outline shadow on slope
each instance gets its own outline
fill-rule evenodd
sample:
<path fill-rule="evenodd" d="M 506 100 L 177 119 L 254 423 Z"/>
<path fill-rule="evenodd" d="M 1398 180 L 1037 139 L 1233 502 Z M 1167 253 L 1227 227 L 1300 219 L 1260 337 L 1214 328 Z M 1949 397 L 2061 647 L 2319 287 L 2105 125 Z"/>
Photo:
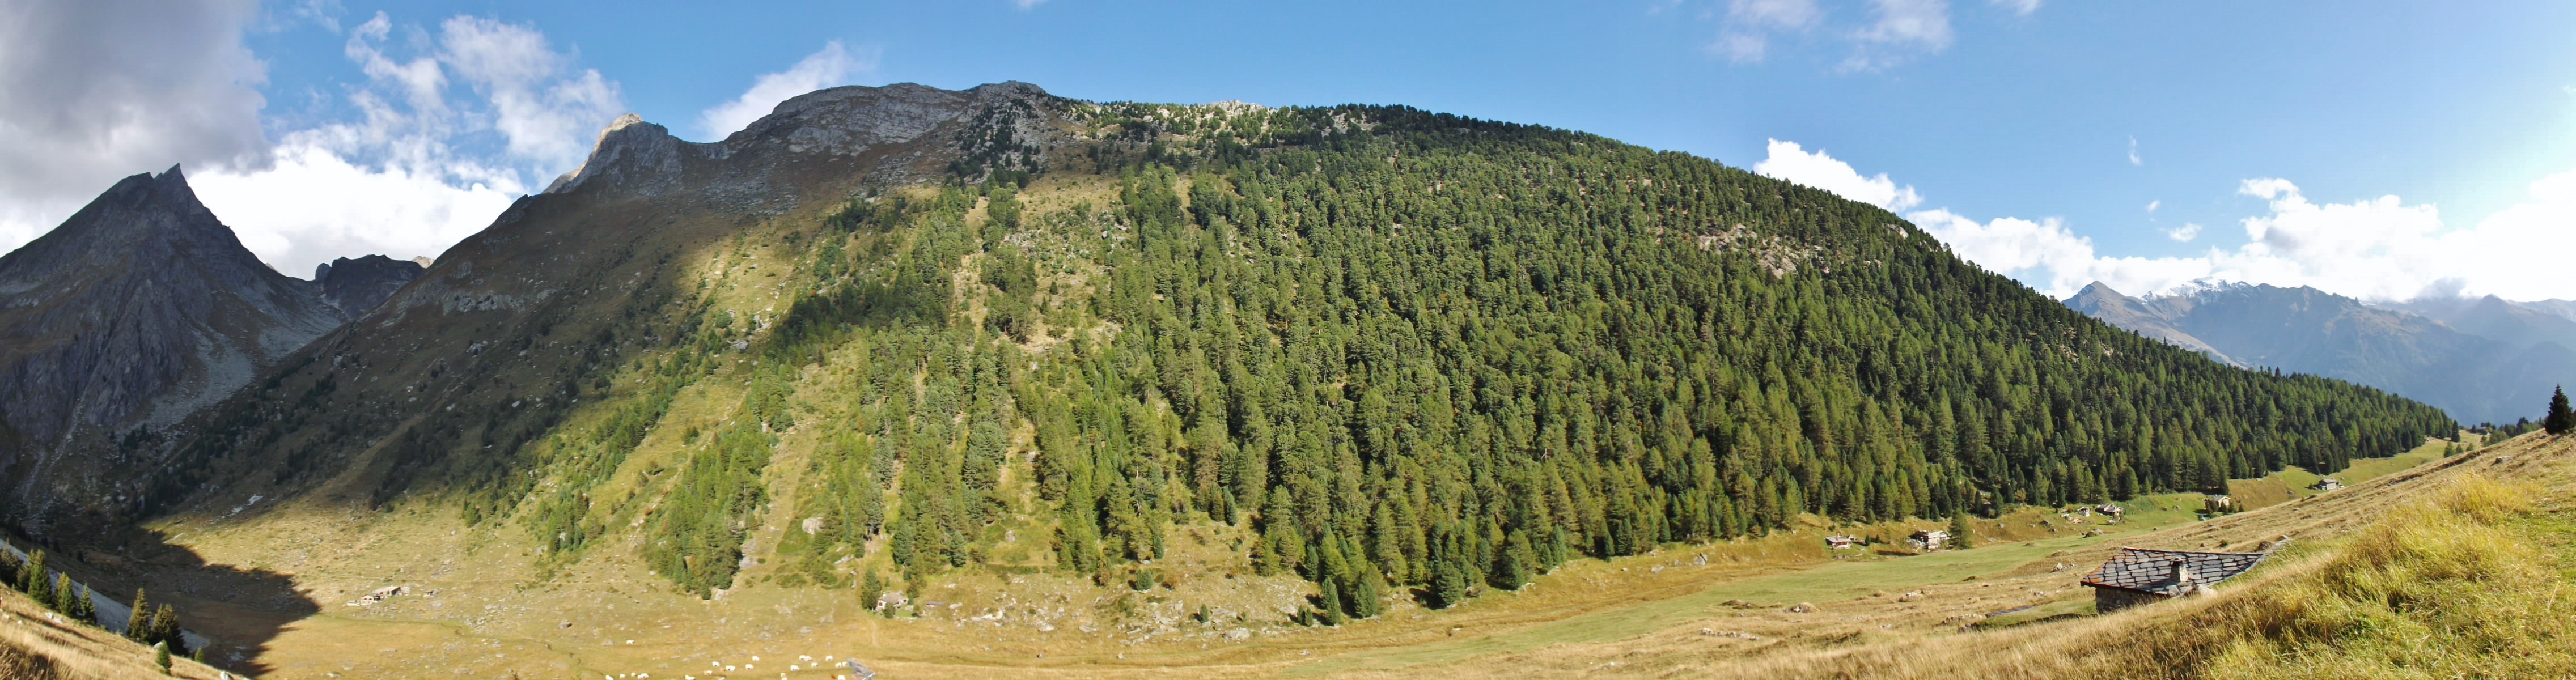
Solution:
<path fill-rule="evenodd" d="M 26 548 L 46 550 L 48 569 L 64 572 L 99 595 L 129 607 L 136 589 L 144 589 L 149 604 L 174 606 L 184 628 L 209 640 L 203 658 L 210 665 L 255 677 L 272 670 L 252 660 L 290 623 L 319 613 L 319 604 L 297 589 L 290 575 L 264 569 L 210 563 L 192 549 L 173 543 L 161 532 L 109 524 L 78 533 L 86 539 L 49 544 L 12 540 Z M 102 620 L 117 614 L 102 608 Z"/>

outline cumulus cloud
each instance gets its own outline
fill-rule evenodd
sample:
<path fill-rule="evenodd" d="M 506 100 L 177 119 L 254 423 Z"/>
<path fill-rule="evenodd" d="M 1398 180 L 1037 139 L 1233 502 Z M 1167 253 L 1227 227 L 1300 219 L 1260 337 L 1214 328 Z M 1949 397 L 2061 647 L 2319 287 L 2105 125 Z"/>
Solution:
<path fill-rule="evenodd" d="M 479 17 L 457 16 L 443 23 L 440 60 L 491 102 L 492 126 L 505 137 L 510 154 L 563 167 L 575 167 L 583 160 L 597 131 L 625 110 L 618 86 L 594 70 L 571 70 L 572 55 L 555 52 L 543 34 L 532 28 Z"/>
<path fill-rule="evenodd" d="M 823 88 L 849 84 L 854 75 L 871 72 L 876 68 L 877 52 L 872 50 L 854 56 L 838 41 L 830 41 L 820 50 L 804 58 L 787 70 L 758 76 L 751 87 L 738 98 L 702 112 L 698 124 L 705 139 L 722 139 L 766 115 L 787 99 Z"/>
<path fill-rule="evenodd" d="M 583 161 L 599 129 L 625 109 L 617 84 L 594 70 L 575 67 L 576 56 L 558 49 L 535 27 L 461 15 L 438 23 L 434 33 L 424 26 L 399 26 L 382 12 L 348 31 L 343 53 L 365 78 L 343 95 L 353 116 L 283 133 L 262 165 L 190 173 L 200 196 L 264 260 L 290 275 L 306 276 L 316 264 L 336 258 L 380 253 L 400 258 L 437 254 L 485 226 L 513 200 Z M 398 39 L 397 32 L 417 35 L 417 40 Z"/>
<path fill-rule="evenodd" d="M 1849 199 L 1880 206 L 1892 211 L 1903 211 L 1919 205 L 1922 198 L 1911 185 L 1900 187 L 1884 173 L 1865 177 L 1845 162 L 1830 157 L 1823 149 L 1808 153 L 1796 142 L 1773 139 L 1768 141 L 1766 158 L 1752 166 L 1756 173 L 1832 192 Z"/>
<path fill-rule="evenodd" d="M 2160 230 L 2169 238 L 2178 242 L 2189 242 L 2197 239 L 2203 228 L 2200 224 L 2187 222 L 2180 226 Z"/>
<path fill-rule="evenodd" d="M 0 115 L 0 250 L 12 249 L 47 230 L 120 177 L 186 163 L 193 168 L 217 165 L 260 166 L 268 145 L 258 117 L 265 100 L 255 88 L 265 80 L 265 68 L 241 43 L 242 30 L 259 15 L 255 0 L 100 0 L 83 2 L 0 2 Z"/>
<path fill-rule="evenodd" d="M 435 254 L 483 228 L 518 196 L 521 186 L 472 182 L 456 187 L 449 177 L 396 165 L 370 167 L 355 164 L 315 141 L 293 137 L 280 145 L 272 168 L 255 174 L 211 173 L 190 178 L 208 206 L 234 228 L 244 244 L 287 273 L 306 277 L 316 263 L 364 254 L 385 254 L 401 259 Z"/>
<path fill-rule="evenodd" d="M 2576 249 L 2576 170 L 2531 181 L 2527 200 L 2465 227 L 2446 224 L 2436 205 L 2407 203 L 2395 195 L 2340 202 L 2316 202 L 2290 179 L 2254 178 L 2241 181 L 2237 194 L 2261 201 L 2262 212 L 2240 220 L 2245 242 L 2232 248 L 2214 246 L 2194 257 L 2106 256 L 2061 219 L 2004 217 L 1981 221 L 1938 207 L 1905 215 L 1965 259 L 2061 298 L 2096 280 L 2133 295 L 2166 292 L 2195 281 L 2215 280 L 2313 287 L 2333 293 L 2374 300 L 2408 299 L 2421 295 L 2497 295 L 2510 299 L 2576 298 L 2576 278 L 2562 276 L 2564 254 Z M 1794 143 L 1773 140 L 1770 157 L 1756 166 L 1756 172 L 1830 190 L 1852 199 L 1884 206 L 1920 204 L 1921 197 L 1883 174 L 1867 177 L 1821 150 L 1809 153 Z M 2190 242 L 2203 235 L 2202 225 L 2187 223 L 2161 231 L 2172 240 Z"/>
<path fill-rule="evenodd" d="M 184 164 L 199 195 L 262 259 L 290 274 L 303 275 L 331 258 L 380 253 L 401 257 L 435 254 L 484 226 L 517 196 L 581 162 L 599 129 L 625 109 L 616 84 L 555 47 L 536 27 L 459 15 L 430 27 L 398 25 L 383 12 L 345 31 L 344 53 L 363 79 L 323 102 L 348 111 L 337 119 L 274 125 L 274 144 L 262 125 L 264 67 L 241 43 L 247 30 L 287 30 L 306 24 L 341 33 L 338 1 L 283 2 L 264 17 L 255 0 L 0 2 L 0 102 L 0 249 L 13 249 L 54 226 L 121 176 Z"/>

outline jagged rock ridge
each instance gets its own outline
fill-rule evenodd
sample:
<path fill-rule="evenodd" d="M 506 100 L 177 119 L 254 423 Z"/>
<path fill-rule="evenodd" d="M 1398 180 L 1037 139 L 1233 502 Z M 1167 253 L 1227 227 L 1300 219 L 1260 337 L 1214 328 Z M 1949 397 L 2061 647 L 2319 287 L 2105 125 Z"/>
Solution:
<path fill-rule="evenodd" d="M 404 275 L 386 262 L 342 260 L 349 273 L 313 283 L 284 276 L 259 260 L 198 199 L 176 166 L 161 174 L 137 174 L 120 181 L 55 229 L 0 259 L 0 465 L 7 469 L 11 496 L 23 500 L 54 495 L 38 487 L 91 487 L 94 492 L 109 493 L 124 482 L 88 462 L 63 465 L 74 452 L 106 451 L 113 458 L 188 415 L 230 395 L 291 353 L 382 299 Z"/>

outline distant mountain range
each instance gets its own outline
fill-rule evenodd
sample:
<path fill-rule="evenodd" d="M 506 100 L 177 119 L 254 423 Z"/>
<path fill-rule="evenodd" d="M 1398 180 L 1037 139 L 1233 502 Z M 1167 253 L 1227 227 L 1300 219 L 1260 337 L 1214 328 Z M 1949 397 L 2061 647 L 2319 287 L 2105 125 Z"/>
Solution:
<path fill-rule="evenodd" d="M 2374 304 L 2305 287 L 2287 288 L 2256 284 L 2204 284 L 2161 295 L 2130 297 L 2096 281 L 2065 301 L 2065 305 L 2093 317 L 2235 366 L 2274 368 L 2343 379 L 2389 390 L 2441 407 L 2463 422 L 2506 422 L 2537 416 L 2553 386 L 2576 381 L 2576 301 L 2513 302 L 2497 298 L 2425 298 L 2404 302 Z"/>

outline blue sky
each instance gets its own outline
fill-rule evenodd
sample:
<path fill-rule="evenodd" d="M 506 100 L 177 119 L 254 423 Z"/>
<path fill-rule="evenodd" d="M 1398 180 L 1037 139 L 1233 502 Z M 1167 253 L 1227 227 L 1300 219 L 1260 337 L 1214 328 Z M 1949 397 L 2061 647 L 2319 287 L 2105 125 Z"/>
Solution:
<path fill-rule="evenodd" d="M 690 139 L 713 139 L 709 117 L 734 122 L 805 86 L 915 82 L 950 88 L 1019 79 L 1080 99 L 1203 102 L 1233 99 L 1269 105 L 1383 103 L 1576 129 L 1764 171 L 1898 209 L 1985 265 L 2058 295 L 2098 277 L 2132 293 L 2166 289 L 2203 277 L 2308 285 L 2381 299 L 2454 288 L 2515 298 L 2576 297 L 2532 239 L 2576 244 L 2576 3 L 2279 3 L 1920 0 L 1304 3 L 969 0 L 953 2 L 202 2 L 202 21 L 140 23 L 144 44 L 207 45 L 207 55 L 247 55 L 255 66 L 151 77 L 224 81 L 258 96 L 246 115 L 238 92 L 203 84 L 216 132 L 117 149 L 50 182 L 96 184 L 84 192 L 11 177 L 9 155 L 59 158 L 61 149 L 0 149 L 1 247 L 32 237 L 115 177 L 187 161 L 207 201 L 274 265 L 295 274 L 332 255 L 442 248 L 574 163 L 604 119 L 631 110 Z M 78 58 L 22 46 L 14 57 L 0 34 L 0 73 Z M 0 91 L 0 125 L 64 112 L 29 109 L 33 93 Z M 73 18 L 111 3 L 36 2 Z M 350 200 L 317 209 L 313 186 Z"/>

